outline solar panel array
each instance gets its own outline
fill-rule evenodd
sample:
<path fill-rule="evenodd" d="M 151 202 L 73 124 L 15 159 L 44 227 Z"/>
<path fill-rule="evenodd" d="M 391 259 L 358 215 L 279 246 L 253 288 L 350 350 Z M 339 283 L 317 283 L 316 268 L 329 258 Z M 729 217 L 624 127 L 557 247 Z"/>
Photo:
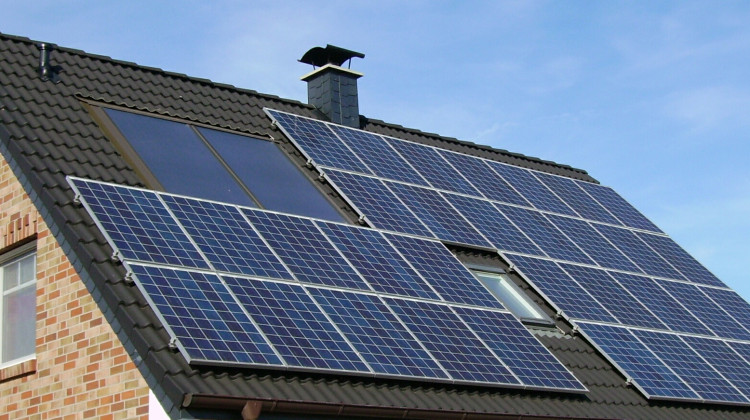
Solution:
<path fill-rule="evenodd" d="M 304 128 L 309 119 L 272 110 L 266 110 L 286 135 L 304 152 L 342 195 L 374 228 L 436 238 L 441 241 L 494 249 L 554 307 L 596 345 L 649 398 L 744 404 L 750 404 L 750 305 L 717 278 L 612 189 L 592 183 L 535 171 L 429 146 L 316 121 L 318 130 L 329 129 L 316 145 L 306 140 Z M 348 158 L 364 163 L 365 170 L 341 164 L 338 158 L 320 151 L 344 148 L 353 154 Z"/>
<path fill-rule="evenodd" d="M 69 177 L 69 183 L 165 327 L 189 363 L 240 366 L 425 380 L 487 386 L 585 392 L 585 387 L 471 275 L 445 246 L 436 240 L 371 229 Z"/>

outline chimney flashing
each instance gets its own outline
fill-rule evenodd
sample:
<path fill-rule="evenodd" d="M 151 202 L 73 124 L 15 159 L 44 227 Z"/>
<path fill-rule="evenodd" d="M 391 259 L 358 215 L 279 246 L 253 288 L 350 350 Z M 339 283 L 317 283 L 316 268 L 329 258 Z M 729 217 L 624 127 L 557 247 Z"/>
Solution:
<path fill-rule="evenodd" d="M 350 69 L 341 67 L 333 64 L 327 64 L 323 66 L 316 69 L 309 73 L 302 76 L 300 80 L 308 82 L 319 74 L 329 70 L 334 71 L 339 71 L 353 76 L 357 78 L 364 76 L 364 74 Z"/>

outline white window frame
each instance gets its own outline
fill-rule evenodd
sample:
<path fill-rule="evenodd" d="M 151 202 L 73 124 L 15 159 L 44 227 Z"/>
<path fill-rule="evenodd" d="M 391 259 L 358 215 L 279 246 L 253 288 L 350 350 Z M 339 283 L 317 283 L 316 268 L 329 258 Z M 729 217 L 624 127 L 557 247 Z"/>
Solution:
<path fill-rule="evenodd" d="M 525 324 L 532 324 L 538 326 L 543 326 L 554 327 L 554 322 L 540 307 L 521 290 L 504 270 L 498 268 L 475 265 L 468 265 L 468 267 L 477 280 L 494 295 L 503 306 L 511 312 Z M 504 297 L 499 295 L 492 287 L 488 287 L 484 280 L 478 277 L 478 273 L 484 274 L 485 276 L 495 278 L 503 289 L 508 292 Z M 523 316 L 517 313 L 504 301 L 508 296 L 512 297 L 517 305 L 524 307 L 528 311 L 537 315 L 533 317 Z"/>
<path fill-rule="evenodd" d="M 37 274 L 36 270 L 37 264 L 36 241 L 31 242 L 20 246 L 0 255 L 0 326 L 4 327 L 5 320 L 3 319 L 4 309 L 3 307 L 6 294 L 19 290 L 25 287 L 33 287 L 36 294 Z M 9 290 L 4 290 L 4 269 L 7 265 L 19 262 L 19 261 L 33 255 L 34 261 L 34 275 L 32 279 Z M 16 365 L 36 358 L 36 342 L 34 341 L 34 352 L 14 359 L 3 362 L 3 345 L 2 341 L 3 339 L 2 330 L 0 330 L 0 368 Z M 36 339 L 36 324 L 34 327 L 34 340 Z M 36 315 L 36 299 L 35 304 L 34 312 Z"/>

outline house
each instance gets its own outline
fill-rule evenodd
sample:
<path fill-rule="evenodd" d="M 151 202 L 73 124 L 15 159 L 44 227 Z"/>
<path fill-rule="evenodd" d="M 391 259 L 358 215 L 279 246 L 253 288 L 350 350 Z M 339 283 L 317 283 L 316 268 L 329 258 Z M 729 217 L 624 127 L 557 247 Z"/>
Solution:
<path fill-rule="evenodd" d="M 173 418 L 200 418 L 633 419 L 737 419 L 750 417 L 750 306 L 612 191 L 581 169 L 365 118 L 358 113 L 356 79 L 362 75 L 340 65 L 362 54 L 335 47 L 313 49 L 301 60 L 317 67 L 303 79 L 308 83 L 311 105 L 0 33 L 0 210 L 2 282 L 0 377 L 0 418 L 145 418 L 160 409 Z"/>

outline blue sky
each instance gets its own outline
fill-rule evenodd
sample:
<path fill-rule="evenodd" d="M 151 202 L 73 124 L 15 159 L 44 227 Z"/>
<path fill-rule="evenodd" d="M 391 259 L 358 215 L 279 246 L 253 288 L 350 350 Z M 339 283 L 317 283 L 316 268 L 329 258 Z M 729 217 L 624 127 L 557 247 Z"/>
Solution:
<path fill-rule="evenodd" d="M 285 2 L 219 1 L 143 2 L 45 1 L 5 3 L 0 18 L 0 31 L 285 97 L 306 101 L 306 86 L 298 78 L 311 69 L 295 60 L 311 47 L 329 43 L 366 53 L 366 59 L 353 61 L 352 68 L 366 74 L 360 81 L 360 111 L 366 116 L 572 165 L 586 170 L 605 185 L 612 186 L 746 299 L 750 298 L 750 282 L 744 266 L 750 256 L 750 80 L 750 2 L 627 2 L 469 1 Z"/>

